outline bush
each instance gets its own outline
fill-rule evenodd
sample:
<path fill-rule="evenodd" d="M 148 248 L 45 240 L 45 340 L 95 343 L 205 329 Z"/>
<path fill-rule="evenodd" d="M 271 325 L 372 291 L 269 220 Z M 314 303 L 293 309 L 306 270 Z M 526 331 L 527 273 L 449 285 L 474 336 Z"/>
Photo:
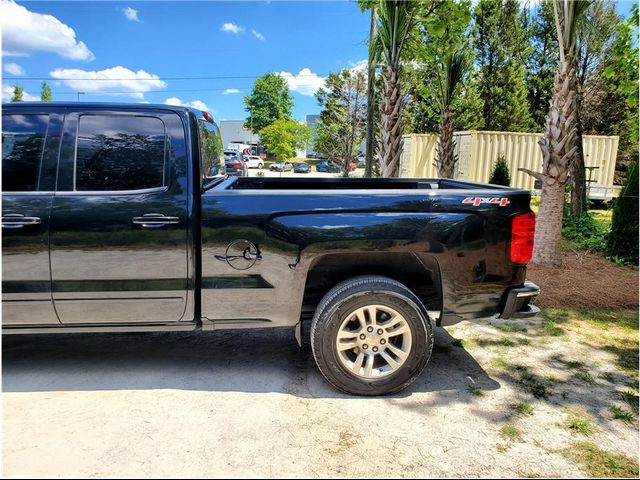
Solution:
<path fill-rule="evenodd" d="M 638 202 L 639 190 L 638 163 L 636 162 L 629 168 L 625 185 L 616 201 L 613 209 L 612 224 L 612 228 L 607 247 L 609 255 L 621 261 L 638 265 L 639 259 L 638 255 L 639 237 L 638 233 L 639 225 L 639 211 Z"/>
<path fill-rule="evenodd" d="M 565 213 L 563 221 L 562 237 L 571 241 L 578 250 L 592 250 L 604 253 L 607 249 L 607 239 L 609 235 L 609 230 L 606 225 L 596 220 L 588 213 L 580 217 L 575 217 Z"/>
<path fill-rule="evenodd" d="M 490 184 L 509 186 L 511 181 L 509 166 L 505 157 L 502 152 L 498 157 L 492 171 L 489 181 Z"/>

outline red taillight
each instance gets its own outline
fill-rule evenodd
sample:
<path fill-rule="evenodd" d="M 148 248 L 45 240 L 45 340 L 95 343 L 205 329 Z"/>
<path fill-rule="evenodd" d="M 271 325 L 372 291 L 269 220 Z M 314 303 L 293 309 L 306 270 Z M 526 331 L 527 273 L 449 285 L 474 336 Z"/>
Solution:
<path fill-rule="evenodd" d="M 242 166 L 242 162 L 236 160 L 232 162 L 232 166 L 235 168 L 238 168 Z"/>
<path fill-rule="evenodd" d="M 531 260 L 534 244 L 535 222 L 535 215 L 532 211 L 513 217 L 512 224 L 510 255 L 510 259 L 512 263 L 521 264 L 527 264 Z"/>

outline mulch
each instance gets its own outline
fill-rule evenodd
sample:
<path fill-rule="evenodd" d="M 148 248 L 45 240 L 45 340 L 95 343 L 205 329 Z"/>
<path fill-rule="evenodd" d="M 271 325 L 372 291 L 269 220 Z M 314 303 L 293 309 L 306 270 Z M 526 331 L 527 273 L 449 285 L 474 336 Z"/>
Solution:
<path fill-rule="evenodd" d="M 532 265 L 528 267 L 527 278 L 541 287 L 541 293 L 534 303 L 539 306 L 574 309 L 585 308 L 618 310 L 623 309 L 637 309 L 639 290 L 638 267 L 618 266 L 600 254 L 591 252 L 564 251 L 562 266 L 558 267 Z"/>

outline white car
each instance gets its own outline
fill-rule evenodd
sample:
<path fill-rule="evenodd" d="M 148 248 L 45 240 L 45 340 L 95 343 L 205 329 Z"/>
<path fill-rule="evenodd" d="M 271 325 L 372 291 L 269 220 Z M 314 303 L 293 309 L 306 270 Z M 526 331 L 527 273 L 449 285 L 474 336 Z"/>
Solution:
<path fill-rule="evenodd" d="M 264 165 L 264 163 L 262 159 L 258 156 L 250 155 L 246 156 L 244 156 L 244 160 L 247 167 L 248 168 L 255 168 L 262 169 Z"/>

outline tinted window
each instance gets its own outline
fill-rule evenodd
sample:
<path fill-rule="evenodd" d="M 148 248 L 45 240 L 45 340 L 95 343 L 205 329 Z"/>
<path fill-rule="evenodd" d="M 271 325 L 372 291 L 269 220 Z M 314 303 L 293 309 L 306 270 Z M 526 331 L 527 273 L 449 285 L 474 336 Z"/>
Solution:
<path fill-rule="evenodd" d="M 44 145 L 49 120 L 47 115 L 34 115 L 8 114 L 2 116 L 2 174 L 3 190 L 15 192 L 34 191 L 38 189 L 38 180 Z"/>
<path fill-rule="evenodd" d="M 202 119 L 198 119 L 199 139 L 200 144 L 201 166 L 202 176 L 207 177 L 212 174 L 212 167 L 219 164 L 222 153 L 222 141 L 217 126 L 213 123 Z"/>
<path fill-rule="evenodd" d="M 82 115 L 79 120 L 76 159 L 75 189 L 81 191 L 136 190 L 164 186 L 165 128 L 160 118 L 144 116 L 103 115 Z"/>

